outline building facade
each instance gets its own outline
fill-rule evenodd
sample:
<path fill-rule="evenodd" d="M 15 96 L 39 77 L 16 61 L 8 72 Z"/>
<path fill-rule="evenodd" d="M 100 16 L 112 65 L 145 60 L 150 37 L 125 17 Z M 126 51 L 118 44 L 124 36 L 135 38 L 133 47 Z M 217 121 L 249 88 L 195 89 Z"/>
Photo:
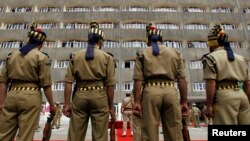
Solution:
<path fill-rule="evenodd" d="M 188 86 L 188 98 L 190 102 L 201 102 L 205 100 L 205 85 L 202 74 L 202 64 L 201 59 L 202 55 L 209 52 L 207 44 L 207 36 L 210 28 L 217 23 L 221 24 L 229 35 L 230 44 L 234 51 L 245 56 L 249 61 L 250 49 L 250 0 L 136 0 L 53 0 L 45 0 L 39 1 L 35 0 L 1 0 L 0 5 L 0 69 L 2 68 L 8 53 L 21 48 L 29 30 L 29 26 L 34 22 L 38 24 L 47 34 L 47 40 L 42 50 L 47 53 L 53 61 L 51 66 L 53 83 L 53 94 L 55 101 L 63 102 L 64 98 L 63 94 L 64 86 L 63 81 L 66 71 L 70 54 L 76 51 L 87 47 L 87 35 L 89 28 L 89 22 L 94 21 L 99 23 L 100 27 L 105 33 L 105 41 L 103 50 L 112 53 L 115 59 L 116 71 L 115 103 L 120 102 L 127 92 L 131 92 L 133 88 L 133 79 L 132 81 L 134 63 L 136 52 L 141 49 L 146 47 L 146 36 L 145 29 L 147 24 L 151 22 L 163 31 L 163 39 L 166 46 L 174 48 L 182 52 L 185 60 Z"/>

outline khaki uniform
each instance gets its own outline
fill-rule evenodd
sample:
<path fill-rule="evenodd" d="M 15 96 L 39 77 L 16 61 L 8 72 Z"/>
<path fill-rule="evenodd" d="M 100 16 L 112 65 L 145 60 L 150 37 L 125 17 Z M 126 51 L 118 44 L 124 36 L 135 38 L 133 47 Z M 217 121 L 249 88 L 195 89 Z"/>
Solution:
<path fill-rule="evenodd" d="M 125 97 L 123 100 L 122 104 L 123 110 L 123 134 L 126 135 L 127 127 L 128 120 L 129 120 L 130 126 L 131 131 L 133 131 L 132 120 L 132 114 L 133 116 L 132 109 L 132 104 L 133 106 L 132 99 L 129 97 Z"/>
<path fill-rule="evenodd" d="M 205 124 L 205 126 L 208 126 L 209 122 L 207 117 L 206 114 L 206 106 L 204 105 L 201 111 L 201 115 L 203 116 Z"/>
<path fill-rule="evenodd" d="M 78 89 L 75 94 L 72 100 L 72 115 L 70 119 L 69 131 L 68 136 L 68 141 L 82 141 L 85 139 L 89 118 L 91 118 L 92 130 L 92 141 L 107 141 L 108 139 L 109 110 L 108 103 L 108 98 L 106 93 L 105 86 L 115 85 L 115 71 L 113 59 L 110 55 L 100 50 L 98 46 L 95 46 L 94 53 L 94 59 L 90 61 L 85 60 L 86 49 L 83 49 L 74 53 L 71 56 L 69 65 L 65 79 L 65 83 L 66 82 L 72 83 L 76 81 L 77 87 Z"/>
<path fill-rule="evenodd" d="M 184 68 L 184 62 L 181 54 L 174 49 L 159 45 L 160 53 L 157 57 L 152 54 L 152 48 L 150 47 L 142 50 L 137 54 L 135 66 L 133 79 L 141 80 L 145 82 L 142 93 L 142 137 L 144 141 L 155 141 L 159 140 L 159 132 L 160 118 L 162 122 L 163 131 L 164 135 L 164 140 L 173 141 L 182 141 L 183 139 L 181 130 L 182 128 L 182 119 L 181 108 L 178 96 L 178 92 L 174 85 L 174 80 L 185 77 Z"/>
<path fill-rule="evenodd" d="M 201 111 L 195 106 L 193 106 L 192 109 L 193 115 L 192 113 L 193 116 L 195 127 L 200 127 L 200 121 Z"/>
<path fill-rule="evenodd" d="M 18 130 L 18 134 L 16 138 L 17 141 L 33 141 L 34 133 L 39 119 L 41 108 L 42 97 L 41 92 L 39 89 L 41 87 L 48 86 L 52 84 L 50 71 L 51 67 L 51 62 L 47 56 L 41 52 L 37 48 L 33 48 L 29 53 L 24 56 L 18 51 L 13 52 L 8 58 L 6 65 L 3 69 L 0 75 L 0 81 L 7 84 L 9 80 L 12 82 L 5 100 L 3 108 L 0 114 L 0 141 L 9 141 L 13 140 Z"/>
<path fill-rule="evenodd" d="M 132 122 L 133 120 L 132 125 L 133 137 L 133 141 L 142 141 L 141 132 L 141 117 L 136 116 L 132 114 Z M 132 96 L 133 94 L 132 92 L 131 97 L 131 99 L 134 106 L 134 97 Z"/>
<path fill-rule="evenodd" d="M 213 124 L 250 124 L 250 108 L 248 99 L 245 93 L 238 86 L 238 81 L 244 81 L 249 80 L 248 67 L 246 62 L 243 57 L 235 53 L 235 60 L 230 62 L 227 57 L 227 53 L 223 47 L 219 47 L 209 54 L 203 57 L 203 61 L 204 79 L 212 79 L 216 80 L 216 87 L 215 102 L 213 106 L 214 111 Z"/>
<path fill-rule="evenodd" d="M 61 106 L 59 105 L 55 105 L 55 115 L 52 123 L 52 127 L 56 126 L 56 128 L 59 128 L 60 126 L 60 121 L 62 114 L 61 110 Z"/>

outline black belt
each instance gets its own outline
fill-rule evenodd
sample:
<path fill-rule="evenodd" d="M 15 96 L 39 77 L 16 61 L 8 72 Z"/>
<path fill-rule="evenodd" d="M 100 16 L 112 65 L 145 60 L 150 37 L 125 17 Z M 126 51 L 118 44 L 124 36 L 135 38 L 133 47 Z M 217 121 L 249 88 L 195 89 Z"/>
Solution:
<path fill-rule="evenodd" d="M 165 86 L 174 87 L 174 82 L 170 82 L 166 81 L 167 82 L 147 82 L 146 81 L 145 86 Z"/>
<path fill-rule="evenodd" d="M 17 91 L 15 90 L 19 91 L 18 90 L 22 91 L 27 90 L 39 91 L 41 89 L 37 87 L 13 87 L 9 90 L 12 90 Z"/>
<path fill-rule="evenodd" d="M 106 88 L 103 86 L 90 86 L 88 87 L 83 87 L 77 88 L 77 90 L 82 91 L 95 90 L 101 90 Z"/>
<path fill-rule="evenodd" d="M 235 85 L 225 85 L 216 87 L 217 90 L 221 90 L 230 89 L 236 89 L 240 88 L 237 84 Z"/>

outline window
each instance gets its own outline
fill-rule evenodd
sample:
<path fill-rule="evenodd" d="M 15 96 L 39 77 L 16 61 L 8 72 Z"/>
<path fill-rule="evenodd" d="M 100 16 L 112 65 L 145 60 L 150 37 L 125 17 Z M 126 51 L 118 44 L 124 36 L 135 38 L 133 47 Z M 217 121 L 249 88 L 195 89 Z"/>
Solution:
<path fill-rule="evenodd" d="M 202 61 L 191 61 L 193 62 L 189 62 L 189 65 L 190 69 L 202 69 L 203 67 Z"/>
<path fill-rule="evenodd" d="M 13 24 L 8 24 L 6 25 L 6 29 L 28 29 L 29 28 L 29 24 L 27 23 L 17 23 Z"/>
<path fill-rule="evenodd" d="M 65 9 L 67 10 L 65 11 L 70 12 L 81 12 L 86 11 L 90 11 L 92 10 L 88 7 L 69 7 Z"/>
<path fill-rule="evenodd" d="M 31 12 L 32 11 L 32 7 L 18 7 L 16 8 L 12 8 L 11 11 L 14 12 Z"/>
<path fill-rule="evenodd" d="M 21 48 L 23 44 L 23 42 L 21 41 L 8 41 L 6 42 L 0 42 L 0 48 Z"/>
<path fill-rule="evenodd" d="M 146 28 L 146 24 L 142 23 L 125 23 L 127 24 L 123 24 L 122 28 L 125 29 L 145 29 Z"/>
<path fill-rule="evenodd" d="M 114 87 L 116 87 L 114 89 L 115 91 L 119 89 L 119 83 L 116 83 Z"/>
<path fill-rule="evenodd" d="M 69 64 L 69 61 L 64 60 L 60 61 L 56 60 L 54 64 L 54 68 L 67 68 Z"/>
<path fill-rule="evenodd" d="M 230 42 L 230 47 L 233 48 L 241 48 L 242 46 L 243 45 L 239 42 Z"/>
<path fill-rule="evenodd" d="M 250 30 L 250 24 L 247 25 L 247 30 Z"/>
<path fill-rule="evenodd" d="M 115 41 L 106 40 L 108 41 L 104 41 L 104 46 L 103 44 L 104 48 L 115 48 L 119 47 L 119 42 Z"/>
<path fill-rule="evenodd" d="M 250 8 L 244 8 L 243 11 L 243 13 L 250 13 Z"/>
<path fill-rule="evenodd" d="M 147 47 L 147 46 L 146 42 L 142 41 L 129 41 L 127 42 L 123 42 L 123 47 Z"/>
<path fill-rule="evenodd" d="M 117 68 L 119 67 L 119 61 L 115 61 L 115 65 L 114 63 L 116 69 Z"/>
<path fill-rule="evenodd" d="M 211 11 L 211 12 L 216 13 L 232 13 L 233 12 L 232 8 L 226 7 L 216 7 L 218 8 L 213 8 Z"/>
<path fill-rule="evenodd" d="M 52 90 L 57 91 L 64 91 L 64 83 L 62 82 L 58 82 L 60 83 L 53 83 L 52 86 Z"/>
<path fill-rule="evenodd" d="M 83 23 L 66 23 L 65 25 L 64 23 L 64 28 L 67 29 L 89 29 L 89 24 Z"/>
<path fill-rule="evenodd" d="M 39 24 L 37 25 L 43 29 L 54 29 L 59 28 L 59 27 L 57 23 L 41 23 L 43 24 Z"/>
<path fill-rule="evenodd" d="M 124 61 L 122 65 L 122 68 L 134 68 L 135 62 L 133 61 Z"/>
<path fill-rule="evenodd" d="M 39 11 L 42 12 L 57 12 L 61 11 L 61 8 L 53 7 L 47 7 L 43 8 L 40 8 Z"/>
<path fill-rule="evenodd" d="M 190 23 L 192 24 L 187 24 L 185 25 L 185 29 L 191 29 L 200 30 L 204 30 L 208 29 L 208 25 L 204 24 L 196 23 Z"/>
<path fill-rule="evenodd" d="M 156 7 L 152 9 L 154 10 L 152 11 L 157 12 L 177 12 L 177 8 L 171 7 Z"/>
<path fill-rule="evenodd" d="M 204 8 L 190 7 L 185 7 L 184 9 L 183 7 L 183 12 L 205 12 L 205 9 Z"/>
<path fill-rule="evenodd" d="M 156 24 L 157 28 L 160 29 L 179 29 L 180 28 L 179 25 L 170 23 L 164 23 L 160 24 Z"/>
<path fill-rule="evenodd" d="M 57 46 L 56 42 L 52 41 L 46 41 L 43 43 L 43 47 L 48 48 L 56 48 Z"/>
<path fill-rule="evenodd" d="M 167 46 L 165 47 L 178 48 L 182 48 L 182 46 L 181 42 L 175 41 L 164 41 L 163 44 Z"/>
<path fill-rule="evenodd" d="M 98 7 L 93 10 L 95 11 L 119 11 L 119 8 L 115 7 L 111 7 L 107 6 L 108 7 Z"/>
<path fill-rule="evenodd" d="M 3 13 L 5 10 L 3 7 L 0 7 L 0 13 Z"/>
<path fill-rule="evenodd" d="M 99 26 L 101 28 L 115 28 L 119 27 L 119 24 L 117 23 L 100 23 Z"/>
<path fill-rule="evenodd" d="M 142 11 L 148 11 L 148 8 L 137 6 L 131 6 L 125 7 L 127 6 L 123 7 L 122 6 L 122 11 L 129 11 L 133 12 Z"/>
<path fill-rule="evenodd" d="M 234 24 L 221 24 L 221 27 L 226 30 L 232 30 L 237 29 L 237 26 Z"/>
<path fill-rule="evenodd" d="M 133 82 L 127 82 L 123 84 L 123 90 L 126 91 L 131 91 L 133 88 Z"/>
<path fill-rule="evenodd" d="M 205 91 L 205 83 L 203 82 L 198 82 L 196 83 L 192 83 L 192 90 L 195 91 Z"/>
<path fill-rule="evenodd" d="M 69 47 L 74 48 L 72 47 L 77 48 L 86 48 L 88 45 L 88 43 L 83 41 L 66 41 L 62 43 L 62 47 Z"/>
<path fill-rule="evenodd" d="M 188 43 L 188 48 L 207 48 L 208 47 L 207 42 L 201 41 L 193 41 Z"/>
<path fill-rule="evenodd" d="M 0 60 L 0 68 L 4 68 L 3 67 L 5 63 L 5 60 Z"/>

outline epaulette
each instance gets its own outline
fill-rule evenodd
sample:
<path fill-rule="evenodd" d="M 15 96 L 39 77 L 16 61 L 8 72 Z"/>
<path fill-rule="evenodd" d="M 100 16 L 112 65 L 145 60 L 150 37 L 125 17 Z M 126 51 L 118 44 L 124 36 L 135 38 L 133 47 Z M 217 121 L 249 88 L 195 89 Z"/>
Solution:
<path fill-rule="evenodd" d="M 202 57 L 203 70 L 204 69 L 206 68 L 206 62 L 209 63 L 205 60 L 209 60 L 213 65 L 216 65 L 216 62 L 208 56 L 210 53 L 206 53 L 208 54 L 204 54 Z"/>
<path fill-rule="evenodd" d="M 73 65 L 74 62 L 74 60 L 73 62 L 75 54 L 73 53 L 71 53 L 69 57 L 70 57 L 70 60 Z"/>
<path fill-rule="evenodd" d="M 209 54 L 211 53 L 207 53 L 203 55 L 201 59 L 205 58 L 205 56 L 206 58 L 208 54 Z"/>
<path fill-rule="evenodd" d="M 9 57 L 13 54 L 12 53 L 11 51 L 7 56 L 6 60 L 8 61 Z"/>
<path fill-rule="evenodd" d="M 112 53 L 108 52 L 105 53 L 109 54 L 112 58 L 114 55 Z"/>
<path fill-rule="evenodd" d="M 50 58 L 48 54 L 45 52 L 41 52 L 44 54 L 49 58 Z"/>

